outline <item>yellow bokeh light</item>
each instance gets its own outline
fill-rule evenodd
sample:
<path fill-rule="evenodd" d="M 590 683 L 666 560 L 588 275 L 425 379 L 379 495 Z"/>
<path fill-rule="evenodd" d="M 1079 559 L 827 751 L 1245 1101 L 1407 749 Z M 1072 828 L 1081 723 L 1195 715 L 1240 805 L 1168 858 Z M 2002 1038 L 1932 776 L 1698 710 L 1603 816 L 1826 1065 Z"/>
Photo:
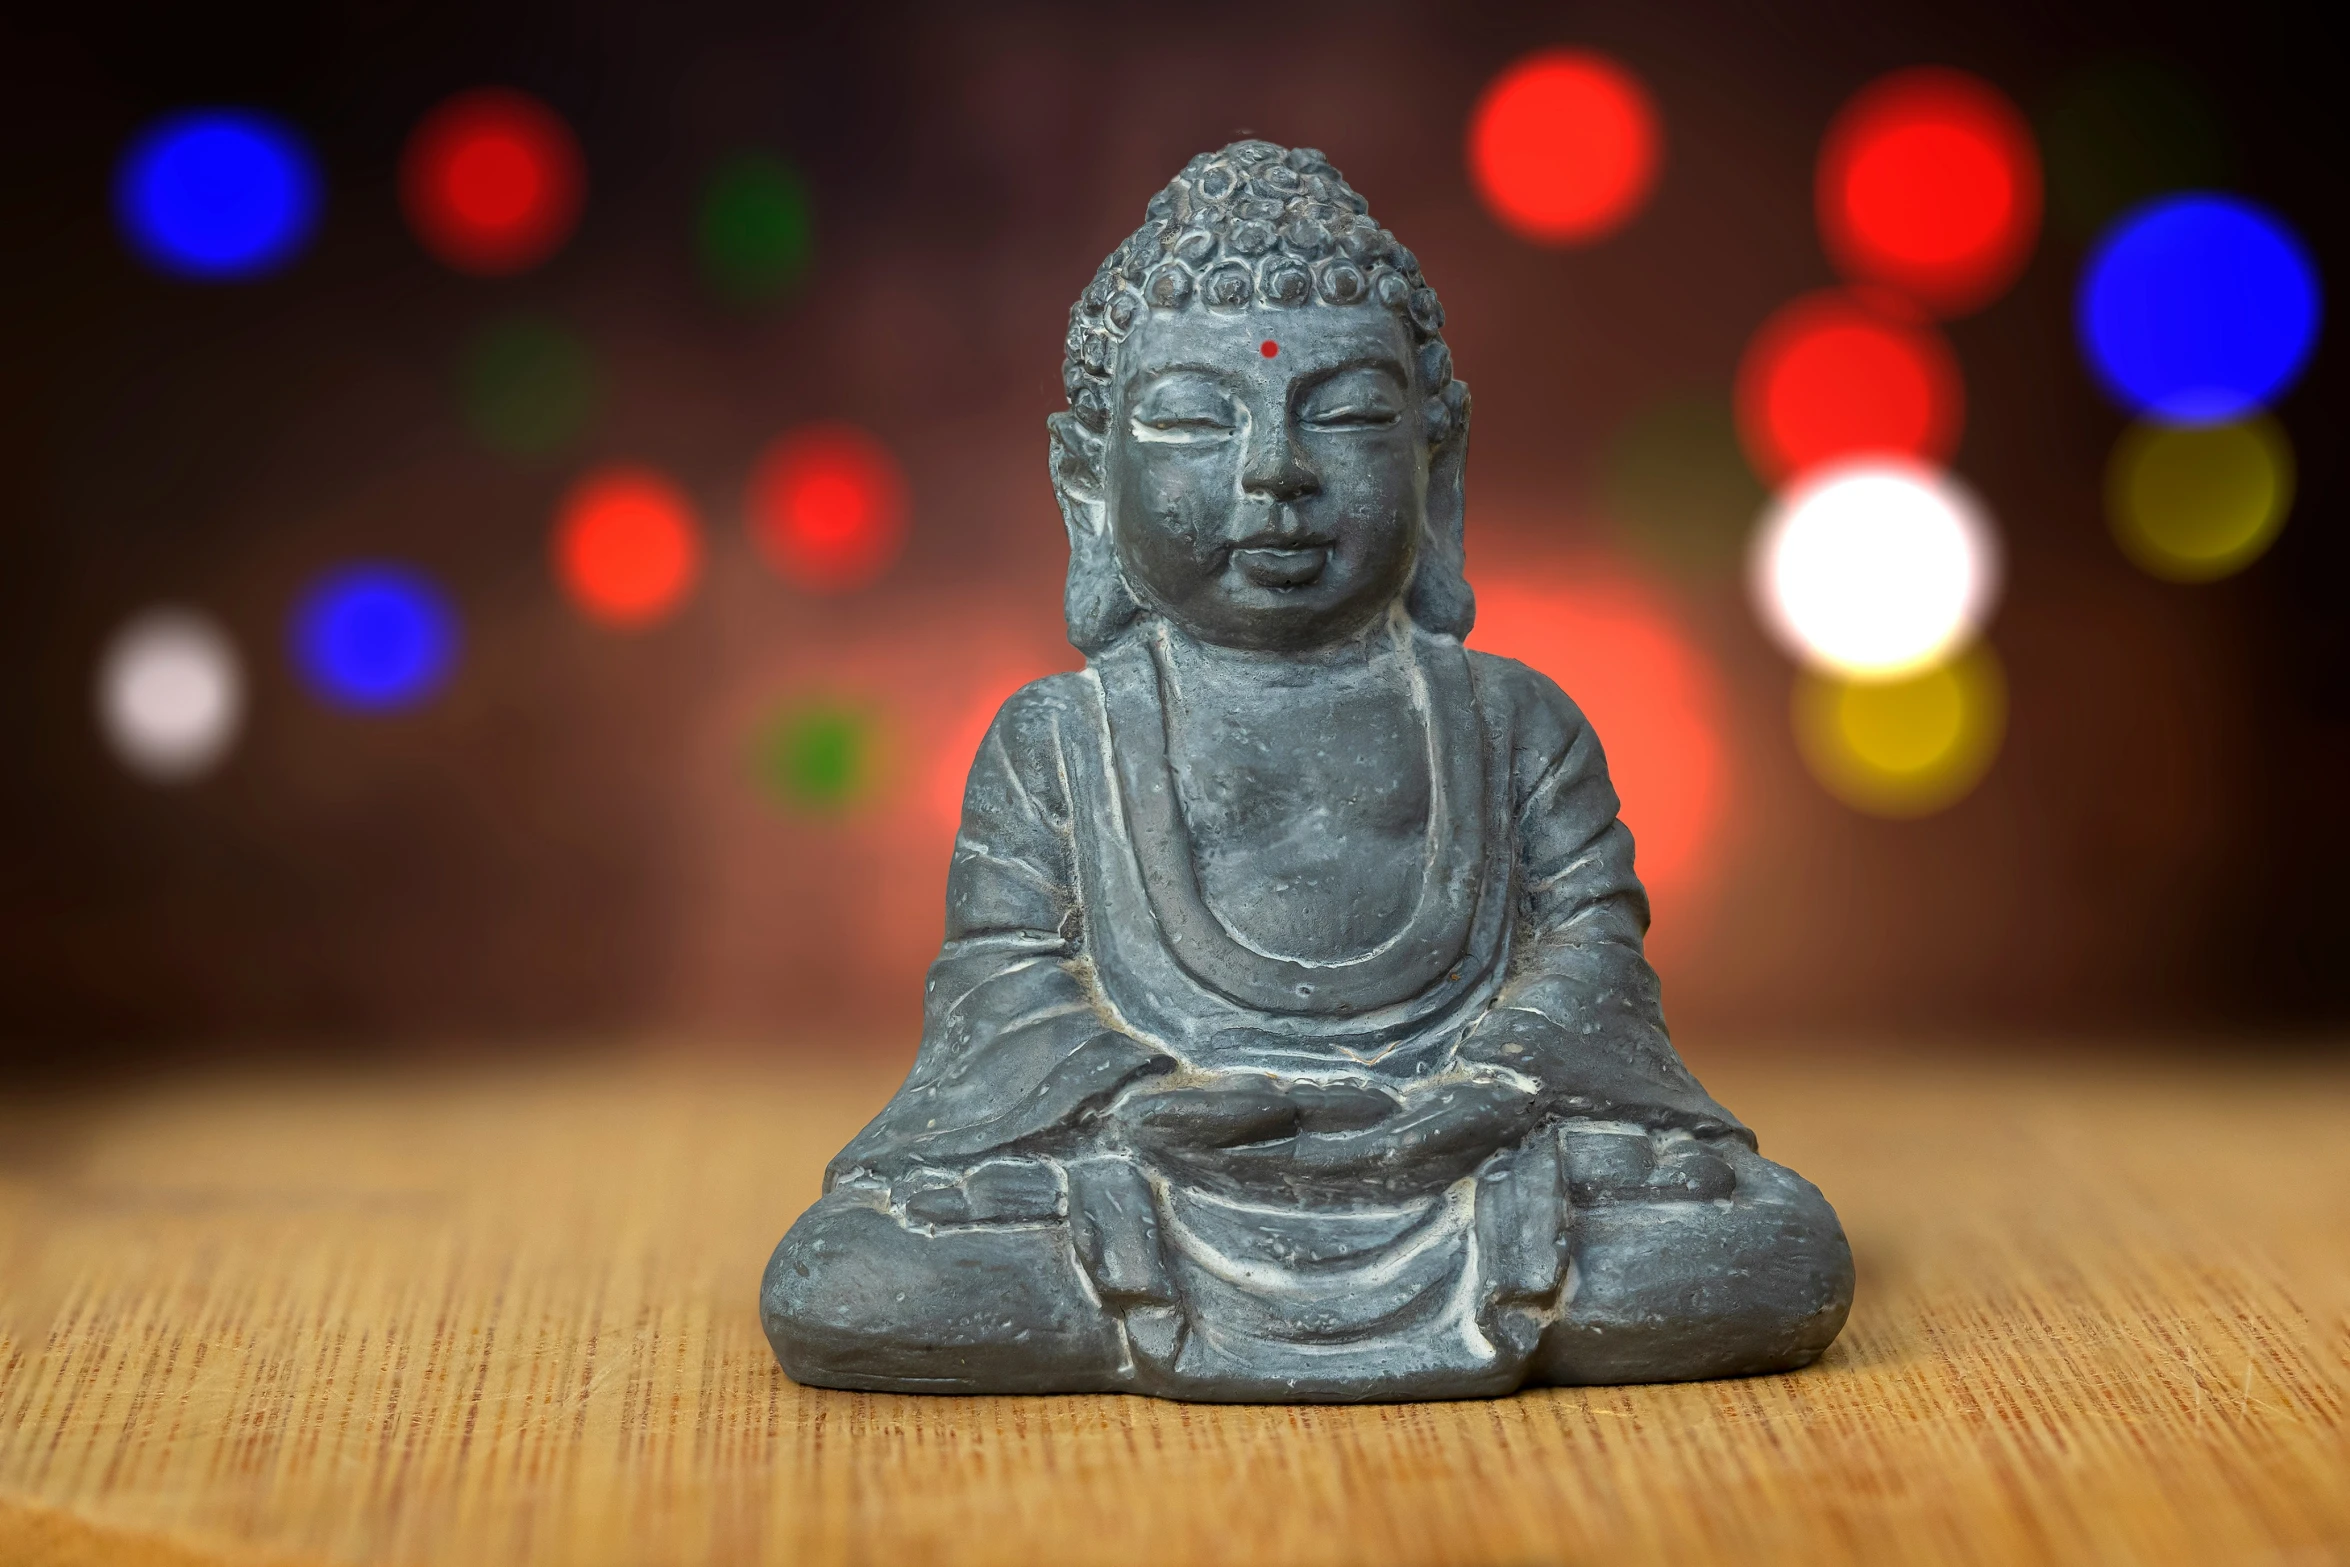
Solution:
<path fill-rule="evenodd" d="M 1801 753 L 1816 778 L 1836 797 L 1859 810 L 1887 817 L 1917 817 L 1939 811 L 1965 796 L 1989 769 L 2005 732 L 2005 682 L 1999 663 L 1988 646 L 1978 644 L 1953 659 L 1925 671 L 1883 681 L 1852 680 L 1807 671 L 1799 675 L 1793 698 L 1794 731 Z"/>
<path fill-rule="evenodd" d="M 2262 554 L 2281 528 L 2294 498 L 2294 460 L 2289 437 L 2271 418 L 2258 415 L 2243 420 L 2207 425 L 2165 425 L 2142 421 L 2123 433 L 2107 468 L 2107 515 L 2119 544 L 2134 562 L 2153 575 L 2177 582 L 2205 582 L 2235 573 Z"/>

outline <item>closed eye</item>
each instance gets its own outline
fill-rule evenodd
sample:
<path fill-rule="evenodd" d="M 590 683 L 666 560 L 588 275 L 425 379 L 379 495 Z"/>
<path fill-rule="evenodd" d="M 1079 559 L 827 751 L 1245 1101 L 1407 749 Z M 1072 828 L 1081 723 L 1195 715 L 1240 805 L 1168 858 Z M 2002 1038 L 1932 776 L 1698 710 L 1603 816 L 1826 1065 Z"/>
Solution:
<path fill-rule="evenodd" d="M 1368 430 L 1392 427 L 1404 414 L 1403 377 L 1399 367 L 1381 364 L 1346 367 L 1310 390 L 1297 407 L 1297 418 L 1306 429 L 1327 431 Z"/>
<path fill-rule="evenodd" d="M 1178 445 L 1203 445 L 1221 442 L 1235 434 L 1234 424 L 1220 417 L 1208 413 L 1188 412 L 1155 416 L 1138 416 L 1132 421 L 1135 438 L 1143 442 Z"/>
<path fill-rule="evenodd" d="M 1234 434 L 1242 416 L 1218 374 L 1192 367 L 1174 367 L 1153 379 L 1129 407 L 1133 438 L 1148 443 L 1201 445 L 1216 443 Z"/>
<path fill-rule="evenodd" d="M 1381 428 L 1393 425 L 1401 416 L 1400 409 L 1373 404 L 1363 404 L 1312 410 L 1301 420 L 1307 427 L 1318 429 Z"/>

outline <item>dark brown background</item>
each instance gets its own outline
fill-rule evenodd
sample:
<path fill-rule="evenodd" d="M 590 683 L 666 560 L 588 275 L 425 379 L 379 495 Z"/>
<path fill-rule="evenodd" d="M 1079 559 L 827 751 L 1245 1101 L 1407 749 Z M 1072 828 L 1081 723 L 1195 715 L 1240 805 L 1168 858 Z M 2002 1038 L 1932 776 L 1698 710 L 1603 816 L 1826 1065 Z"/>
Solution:
<path fill-rule="evenodd" d="M 1057 621 L 1062 544 L 1042 461 L 1067 303 L 1184 157 L 1246 131 L 1325 149 L 1425 263 L 1476 404 L 1470 547 L 1476 561 L 1576 560 L 1605 543 L 1591 505 L 1600 444 L 1631 412 L 1675 388 L 1724 387 L 1752 328 L 1791 295 L 1832 282 L 1810 222 L 1810 162 L 1837 104 L 1883 70 L 1934 62 L 1981 72 L 2035 113 L 2074 71 L 2119 54 L 2169 61 L 2202 81 L 2233 139 L 2237 189 L 2287 214 L 2331 278 L 2344 243 L 2338 54 L 2281 9 L 1896 3 L 1765 8 L 1641 0 L 1535 9 L 1357 4 L 1032 8 L 339 5 L 293 21 L 186 6 L 0 22 L 5 343 L 0 343 L 0 722 L 0 1051 L 32 1064 L 267 1046 L 318 1051 L 427 1040 L 470 1052 L 642 1034 L 747 1042 L 910 1042 L 948 851 L 932 756 L 994 681 L 1069 664 Z M 2238 1029 L 2305 1039 L 2349 1015 L 2350 556 L 2335 435 L 2345 387 L 2331 339 L 2281 411 L 2300 454 L 2302 497 L 2281 543 L 2240 579 L 2189 590 L 2136 574 L 2106 539 L 2096 489 L 2120 417 L 2092 388 L 2069 332 L 2078 243 L 2051 232 L 2012 294 L 1952 329 L 1971 403 L 1958 469 L 1988 497 L 2009 545 L 2008 593 L 1991 633 L 2012 682 L 2012 733 L 1985 785 L 1940 817 L 1898 825 L 1854 815 L 1808 781 L 1785 730 L 1789 673 L 1730 584 L 1666 584 L 1729 685 L 1733 803 L 1712 874 L 1659 909 L 1658 950 L 1675 1022 L 1726 1036 Z M 1564 254 L 1519 244 L 1481 214 L 1461 172 L 1460 131 L 1481 84 L 1518 53 L 1555 42 L 1608 49 L 1649 81 L 1665 117 L 1669 162 L 1653 206 L 1612 242 Z M 322 231 L 299 265 L 256 286 L 196 288 L 142 272 L 111 230 L 107 183 L 125 137 L 155 112 L 210 101 L 273 108 L 313 138 L 331 185 Z M 592 179 L 585 223 L 553 263 L 515 281 L 468 280 L 431 264 L 402 230 L 391 183 L 403 135 L 440 95 L 489 81 L 537 92 L 576 125 Z M 916 500 L 909 553 L 882 587 L 838 601 L 796 595 L 754 564 L 734 496 L 760 442 L 817 416 L 860 421 L 901 454 Z M 89 722 L 91 665 L 113 626 L 157 599 L 207 605 L 237 634 L 256 680 L 249 733 L 224 770 L 193 789 L 156 790 L 119 770 Z M 353 553 L 410 559 L 446 584 L 465 618 L 465 662 L 441 701 L 391 721 L 333 714 L 296 687 L 281 656 L 286 605 L 313 571 Z M 710 575 L 674 623 L 625 639 L 583 625 L 548 584 L 544 528 L 565 482 L 592 461 L 628 457 L 678 474 L 711 524 Z M 456 415 L 453 369 L 468 334 L 517 307 L 565 319 L 598 351 L 606 401 L 583 446 L 538 466 L 483 453 Z M 789 157 L 815 192 L 818 260 L 786 308 L 750 315 L 713 301 L 691 266 L 691 201 L 714 160 L 755 145 Z M 889 708 L 903 782 L 889 799 L 841 820 L 793 818 L 746 784 L 743 731 L 779 694 L 866 693 Z"/>

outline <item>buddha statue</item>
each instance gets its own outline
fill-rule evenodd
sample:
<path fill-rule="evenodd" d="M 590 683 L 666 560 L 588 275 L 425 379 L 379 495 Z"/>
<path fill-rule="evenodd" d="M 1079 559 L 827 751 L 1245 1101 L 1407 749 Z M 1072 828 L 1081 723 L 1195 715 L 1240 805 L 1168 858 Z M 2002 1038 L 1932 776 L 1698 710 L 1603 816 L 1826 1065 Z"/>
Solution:
<path fill-rule="evenodd" d="M 829 1166 L 822 1196 L 782 1238 L 763 1279 L 762 1323 L 788 1375 L 827 1388 L 946 1393 L 1134 1392 L 1210 1401 L 1350 1401 L 1495 1396 L 1528 1384 L 1636 1383 L 1786 1371 L 1818 1358 L 1846 1319 L 1853 1263 L 1833 1209 L 1697 1083 L 1670 1044 L 1643 944 L 1649 912 L 1597 735 L 1558 685 L 1519 663 L 1463 648 L 1474 606 L 1463 572 L 1464 470 L 1470 409 L 1419 266 L 1321 154 L 1249 139 L 1191 160 L 1087 285 L 1069 316 L 1065 410 L 1049 419 L 1051 472 L 1071 543 L 1066 618 L 1087 668 L 1027 685 L 1002 706 L 971 767 L 918 1056 L 899 1092 Z"/>

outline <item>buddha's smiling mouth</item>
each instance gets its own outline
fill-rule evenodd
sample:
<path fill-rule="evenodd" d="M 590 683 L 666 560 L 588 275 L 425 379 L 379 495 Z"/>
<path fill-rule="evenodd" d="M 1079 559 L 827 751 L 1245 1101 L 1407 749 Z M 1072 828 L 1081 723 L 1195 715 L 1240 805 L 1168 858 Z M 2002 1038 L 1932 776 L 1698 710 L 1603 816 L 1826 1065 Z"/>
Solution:
<path fill-rule="evenodd" d="M 1327 564 L 1331 548 L 1328 543 L 1309 543 L 1293 546 L 1254 546 L 1232 550 L 1231 560 L 1249 581 L 1264 588 L 1296 588 L 1310 584 L 1320 576 Z"/>

